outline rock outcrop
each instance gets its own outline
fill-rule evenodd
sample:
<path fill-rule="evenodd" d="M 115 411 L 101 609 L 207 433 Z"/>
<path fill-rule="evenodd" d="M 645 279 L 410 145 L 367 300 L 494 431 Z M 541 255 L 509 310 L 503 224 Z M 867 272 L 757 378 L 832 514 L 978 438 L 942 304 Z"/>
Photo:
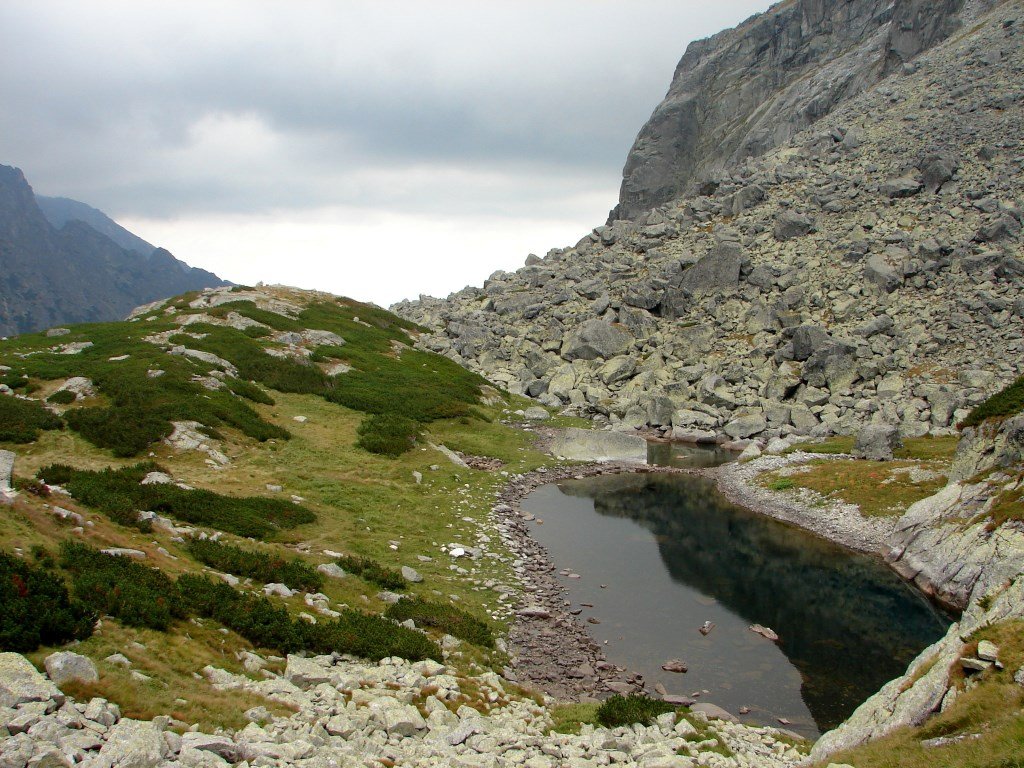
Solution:
<path fill-rule="evenodd" d="M 736 27 L 690 45 L 676 68 L 669 91 L 639 134 L 626 160 L 618 205 L 608 219 L 634 219 L 700 185 L 709 190 L 722 181 L 716 173 L 778 146 L 834 110 L 837 106 L 910 62 L 961 27 L 965 18 L 994 3 L 966 3 L 962 0 L 895 0 L 802 0 L 779 4 Z"/>
<path fill-rule="evenodd" d="M 903 437 L 948 433 L 980 401 L 1019 375 L 1024 352 L 1024 267 L 1021 239 L 1024 141 L 1024 49 L 1018 38 L 1024 23 L 1019 4 L 1009 2 L 972 19 L 972 26 L 916 55 L 912 67 L 896 67 L 888 77 L 846 100 L 787 144 L 721 171 L 716 184 L 663 205 L 640 218 L 597 228 L 571 248 L 556 249 L 514 273 L 497 272 L 479 288 L 467 288 L 441 300 L 424 297 L 392 308 L 434 331 L 419 341 L 423 348 L 440 352 L 511 390 L 623 431 L 645 426 L 682 436 L 727 439 L 733 431 L 765 441 L 777 436 L 854 432 L 868 422 L 895 425 Z M 862 32 L 872 40 L 876 68 L 884 73 L 890 45 L 903 46 L 900 29 L 869 15 L 861 19 Z M 925 24 L 921 3 L 895 3 L 892 14 L 909 13 L 929 40 L 943 36 L 940 18 L 954 19 L 952 3 Z M 790 3 L 748 23 L 757 28 L 810 11 L 812 3 Z M 843 3 L 842 13 L 863 13 L 870 3 Z M 959 14 L 978 11 L 977 4 L 965 3 Z"/>

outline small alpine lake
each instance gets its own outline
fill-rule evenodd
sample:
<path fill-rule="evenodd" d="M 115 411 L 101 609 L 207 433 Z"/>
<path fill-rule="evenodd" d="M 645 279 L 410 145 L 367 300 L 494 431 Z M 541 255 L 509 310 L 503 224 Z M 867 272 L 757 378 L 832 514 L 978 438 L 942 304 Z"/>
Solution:
<path fill-rule="evenodd" d="M 579 609 L 594 638 L 604 646 L 609 661 L 644 675 L 650 696 L 659 682 L 668 692 L 718 704 L 734 714 L 749 706 L 744 722 L 778 725 L 776 718 L 788 720 L 790 728 L 810 738 L 838 724 L 881 685 L 904 672 L 908 664 L 923 648 L 943 636 L 951 620 L 875 558 L 851 552 L 799 529 L 734 506 L 718 493 L 712 480 L 693 475 L 640 473 L 600 476 L 541 486 L 523 499 L 521 508 L 539 518 L 530 530 L 558 568 L 573 610 Z M 709 467 L 729 459 L 727 452 L 653 444 L 652 463 Z M 686 673 L 663 671 L 663 662 L 679 658 L 689 667 Z M 777 632 L 776 643 L 750 630 L 757 623 Z M 706 635 L 699 630 L 707 621 L 715 625 Z"/>

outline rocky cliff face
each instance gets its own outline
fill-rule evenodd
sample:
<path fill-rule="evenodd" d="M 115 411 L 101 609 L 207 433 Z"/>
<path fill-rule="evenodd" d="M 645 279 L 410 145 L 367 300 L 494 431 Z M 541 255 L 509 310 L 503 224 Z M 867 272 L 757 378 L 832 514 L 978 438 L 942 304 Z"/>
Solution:
<path fill-rule="evenodd" d="M 964 0 L 801 0 L 784 2 L 732 29 L 690 45 L 677 67 L 667 95 L 640 132 L 626 160 L 619 202 L 608 220 L 633 219 L 672 200 L 691 187 L 713 188 L 720 171 L 749 157 L 760 156 L 832 112 L 839 105 L 905 65 L 962 26 L 965 20 L 992 3 L 971 3 Z"/>
<path fill-rule="evenodd" d="M 436 330 L 420 341 L 507 387 L 622 429 L 650 426 L 685 439 L 766 438 L 774 435 L 848 433 L 870 420 L 899 424 L 904 435 L 948 432 L 969 408 L 1018 375 L 1024 354 L 1024 266 L 1021 235 L 1022 158 L 1024 154 L 1024 49 L 1018 40 L 1024 16 L 1018 3 L 1006 3 L 976 19 L 969 29 L 915 57 L 913 71 L 902 70 L 846 102 L 784 145 L 720 173 L 714 190 L 675 199 L 637 220 L 600 227 L 571 248 L 554 250 L 515 273 L 496 272 L 486 283 L 439 300 L 427 298 L 395 306 L 397 312 Z M 749 24 L 764 24 L 810 5 L 793 3 Z M 864 34 L 889 38 L 889 27 Z M 908 50 L 898 33 L 892 45 Z"/>
<path fill-rule="evenodd" d="M 32 189 L 19 169 L 0 165 L 0 336 L 30 332 L 60 324 L 121 319 L 137 305 L 192 290 L 227 284 L 211 272 L 189 267 L 164 250 L 150 248 L 143 253 L 125 248 L 86 222 L 70 214 L 66 205 L 57 210 L 68 214 L 60 228 L 54 226 L 40 208 Z M 123 233 L 120 237 L 127 243 L 148 245 L 139 238 L 129 241 L 124 235 L 131 235 L 94 209 L 89 208 Z"/>

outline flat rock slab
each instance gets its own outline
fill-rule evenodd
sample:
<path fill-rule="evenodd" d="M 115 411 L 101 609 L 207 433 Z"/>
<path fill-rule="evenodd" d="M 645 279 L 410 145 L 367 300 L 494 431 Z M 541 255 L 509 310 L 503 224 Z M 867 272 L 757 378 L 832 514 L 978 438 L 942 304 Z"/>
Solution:
<path fill-rule="evenodd" d="M 602 462 L 619 461 L 647 464 L 647 442 L 640 436 L 617 432 L 589 430 L 569 427 L 553 439 L 550 450 L 553 455 L 573 460 Z"/>
<path fill-rule="evenodd" d="M 55 701 L 57 706 L 63 703 L 65 698 L 62 692 L 49 680 L 45 677 L 21 654 L 10 652 L 0 653 L 0 706 L 14 708 L 24 703 Z"/>

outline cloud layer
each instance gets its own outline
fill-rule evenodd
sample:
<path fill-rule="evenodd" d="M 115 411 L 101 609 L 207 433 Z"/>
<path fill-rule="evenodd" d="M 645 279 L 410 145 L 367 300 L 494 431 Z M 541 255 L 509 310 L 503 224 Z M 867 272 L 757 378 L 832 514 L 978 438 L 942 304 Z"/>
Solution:
<path fill-rule="evenodd" d="M 275 256 L 292 260 L 295 275 L 318 274 L 319 286 L 346 293 L 343 269 L 383 270 L 364 284 L 384 286 L 407 262 L 410 241 L 419 243 L 450 290 L 461 288 L 469 253 L 474 264 L 511 267 L 527 254 L 508 250 L 531 240 L 565 231 L 563 239 L 533 247 L 542 251 L 574 241 L 601 220 L 615 201 L 621 166 L 632 139 L 664 92 L 687 42 L 720 30 L 767 6 L 763 0 L 724 0 L 716 4 L 659 0 L 632 4 L 605 0 L 488 2 L 187 2 L 37 2 L 1 4 L 0 162 L 21 166 L 39 193 L 78 198 L 140 228 L 139 234 L 158 241 L 189 262 L 223 272 L 231 280 L 241 252 L 251 253 L 245 272 L 259 272 L 261 259 L 268 279 L 288 281 L 264 246 L 274 227 L 298 236 L 304 221 L 335 254 L 365 235 L 370 222 L 389 222 L 392 233 L 408 230 L 401 248 L 380 228 L 373 264 L 354 265 L 287 252 Z M 384 302 L 410 293 L 391 288 L 356 297 Z M 244 239 L 262 231 L 263 242 Z"/>

